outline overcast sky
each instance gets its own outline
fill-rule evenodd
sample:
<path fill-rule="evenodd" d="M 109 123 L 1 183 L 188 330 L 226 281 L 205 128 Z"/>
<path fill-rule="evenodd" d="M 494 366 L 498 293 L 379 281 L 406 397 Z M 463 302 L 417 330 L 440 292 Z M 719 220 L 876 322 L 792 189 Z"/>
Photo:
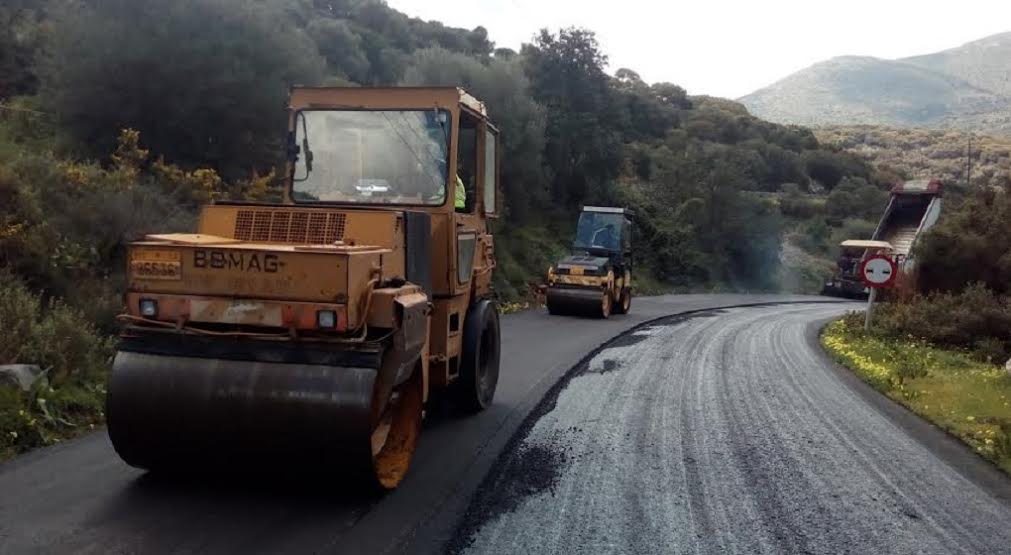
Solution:
<path fill-rule="evenodd" d="M 595 31 L 605 53 L 609 56 L 611 72 L 623 66 L 635 70 L 648 82 L 669 81 L 685 87 L 691 94 L 706 94 L 736 98 L 819 61 L 838 55 L 864 55 L 892 58 L 935 52 L 996 33 L 1011 31 L 1011 0 L 833 0 L 690 0 L 628 0 L 603 2 L 590 0 L 387 0 L 389 5 L 409 15 L 467 29 L 483 25 L 496 45 L 517 49 L 543 27 L 581 26 Z"/>

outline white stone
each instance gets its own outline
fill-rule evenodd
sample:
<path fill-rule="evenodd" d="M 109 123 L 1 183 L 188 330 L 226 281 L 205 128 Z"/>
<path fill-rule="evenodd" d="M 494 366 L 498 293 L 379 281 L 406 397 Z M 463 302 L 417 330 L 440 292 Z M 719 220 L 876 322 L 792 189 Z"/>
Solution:
<path fill-rule="evenodd" d="M 30 391 L 37 381 L 45 377 L 45 373 L 38 365 L 20 364 L 10 364 L 6 365 L 0 365 L 0 384 L 8 384 L 16 386 L 26 392 Z"/>

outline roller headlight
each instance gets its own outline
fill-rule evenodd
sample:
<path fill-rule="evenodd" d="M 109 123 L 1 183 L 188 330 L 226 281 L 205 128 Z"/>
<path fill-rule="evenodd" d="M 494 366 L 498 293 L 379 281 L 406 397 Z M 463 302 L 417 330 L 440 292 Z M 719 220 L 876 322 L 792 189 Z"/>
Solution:
<path fill-rule="evenodd" d="M 155 318 L 158 313 L 158 305 L 156 300 L 152 299 L 140 299 L 139 304 L 140 313 L 143 317 L 150 318 Z"/>
<path fill-rule="evenodd" d="M 319 310 L 317 313 L 317 326 L 320 328 L 327 328 L 331 329 L 336 327 L 337 320 L 335 311 L 331 310 Z"/>

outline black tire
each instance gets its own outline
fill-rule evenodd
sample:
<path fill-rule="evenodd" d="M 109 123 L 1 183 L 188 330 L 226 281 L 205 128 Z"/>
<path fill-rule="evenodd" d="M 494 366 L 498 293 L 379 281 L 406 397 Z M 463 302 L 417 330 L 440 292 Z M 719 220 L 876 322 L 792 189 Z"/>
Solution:
<path fill-rule="evenodd" d="M 479 301 L 469 309 L 464 326 L 460 368 L 460 374 L 454 390 L 455 401 L 461 409 L 471 413 L 479 412 L 491 405 L 497 384 L 500 364 L 500 325 L 497 310 L 493 302 L 486 300 Z"/>
<path fill-rule="evenodd" d="M 562 315 L 563 311 L 558 307 L 553 304 L 551 300 L 545 299 L 545 305 L 547 310 L 550 315 Z"/>
<path fill-rule="evenodd" d="M 601 298 L 600 303 L 594 310 L 598 318 L 605 319 L 609 318 L 612 313 L 614 313 L 615 302 L 610 292 L 604 291 Z"/>
<path fill-rule="evenodd" d="M 631 292 L 629 288 L 624 288 L 621 292 L 618 300 L 613 309 L 613 314 L 626 314 L 630 311 L 632 296 Z"/>

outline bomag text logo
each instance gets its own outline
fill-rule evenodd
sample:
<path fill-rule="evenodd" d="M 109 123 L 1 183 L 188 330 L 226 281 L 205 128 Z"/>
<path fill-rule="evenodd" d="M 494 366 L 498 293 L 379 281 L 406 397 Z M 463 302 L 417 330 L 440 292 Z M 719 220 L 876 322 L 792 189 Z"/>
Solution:
<path fill-rule="evenodd" d="M 193 255 L 193 264 L 195 268 L 230 270 L 258 273 L 277 273 L 284 263 L 280 261 L 278 255 L 252 252 L 230 252 L 203 250 L 194 250 Z"/>

